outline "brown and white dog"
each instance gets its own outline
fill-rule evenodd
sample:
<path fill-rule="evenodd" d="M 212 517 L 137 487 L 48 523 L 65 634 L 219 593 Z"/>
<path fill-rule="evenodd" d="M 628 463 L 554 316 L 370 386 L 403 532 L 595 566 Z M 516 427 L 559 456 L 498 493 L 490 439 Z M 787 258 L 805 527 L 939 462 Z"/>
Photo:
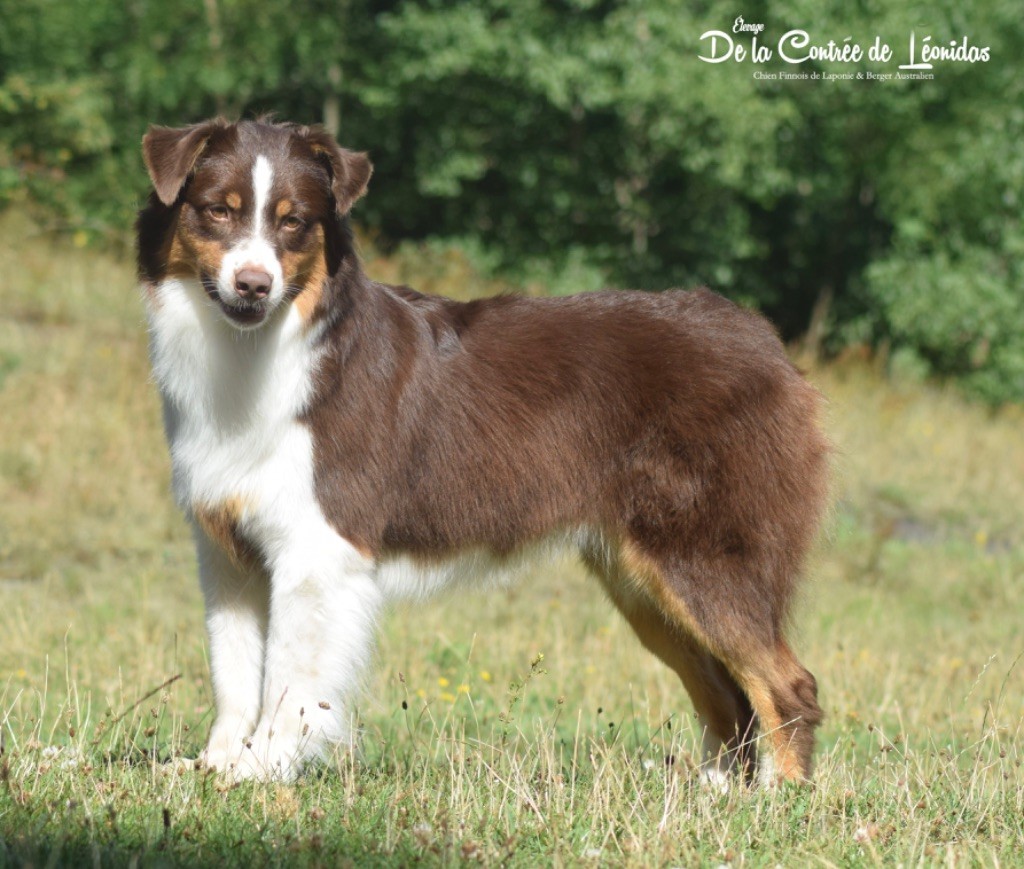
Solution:
<path fill-rule="evenodd" d="M 809 776 L 815 728 L 821 717 L 815 681 L 783 639 L 787 610 L 825 504 L 828 448 L 816 422 L 819 398 L 788 360 L 768 322 L 708 292 L 604 292 L 557 299 L 497 298 L 463 304 L 372 281 L 361 271 L 345 216 L 365 191 L 372 170 L 366 155 L 342 149 L 323 130 L 292 125 L 217 120 L 179 129 L 151 127 L 142 145 L 155 192 L 137 219 L 139 268 L 150 323 L 152 363 L 163 401 L 176 498 L 194 526 L 207 619 L 217 713 L 204 761 L 236 777 L 292 778 L 310 761 L 349 741 L 352 696 L 370 656 L 375 620 L 385 602 L 512 570 L 524 553 L 562 543 L 577 550 L 646 646 L 680 675 L 704 727 L 705 771 L 718 779 L 731 767 L 753 770 L 753 729 L 760 726 L 760 775 L 767 781 Z"/>

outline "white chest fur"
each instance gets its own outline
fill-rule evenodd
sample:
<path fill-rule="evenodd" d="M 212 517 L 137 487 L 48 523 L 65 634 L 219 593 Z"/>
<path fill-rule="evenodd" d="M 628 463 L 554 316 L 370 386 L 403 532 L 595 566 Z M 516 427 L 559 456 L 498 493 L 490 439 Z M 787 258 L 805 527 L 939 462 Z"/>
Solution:
<path fill-rule="evenodd" d="M 152 363 L 164 403 L 165 422 L 172 460 L 175 498 L 189 515 L 231 504 L 250 533 L 270 544 L 315 506 L 310 433 L 296 418 L 309 400 L 311 376 L 316 359 L 300 318 L 292 308 L 286 308 L 260 330 L 244 332 L 231 328 L 211 305 L 198 282 L 171 279 L 159 286 L 157 300 L 150 310 Z"/>
<path fill-rule="evenodd" d="M 150 311 L 152 363 L 162 395 L 177 500 L 198 526 L 200 576 L 206 601 L 211 666 L 218 712 L 205 754 L 206 762 L 241 776 L 294 775 L 303 762 L 346 740 L 349 730 L 345 704 L 369 655 L 372 626 L 381 598 L 371 562 L 328 525 L 315 496 L 312 437 L 298 418 L 310 397 L 316 354 L 306 327 L 292 306 L 280 310 L 258 330 L 242 333 L 224 322 L 197 282 L 170 280 L 160 286 Z M 244 562 L 230 548 L 236 536 L 257 548 L 262 571 Z"/>

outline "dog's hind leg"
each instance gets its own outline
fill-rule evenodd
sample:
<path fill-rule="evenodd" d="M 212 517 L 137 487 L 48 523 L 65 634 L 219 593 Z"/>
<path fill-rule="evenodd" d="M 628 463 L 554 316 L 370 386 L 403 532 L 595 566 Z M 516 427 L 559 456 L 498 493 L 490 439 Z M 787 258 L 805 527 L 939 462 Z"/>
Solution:
<path fill-rule="evenodd" d="M 762 785 L 771 785 L 785 780 L 800 781 L 808 779 L 812 770 L 815 730 L 824 716 L 817 700 L 817 684 L 813 675 L 803 667 L 783 637 L 778 637 L 773 646 L 759 649 L 745 649 L 730 659 L 730 665 L 761 720 L 761 739 L 771 750 L 762 752 L 762 761 L 758 773 Z"/>
<path fill-rule="evenodd" d="M 749 701 L 726 668 L 710 653 L 688 629 L 663 611 L 643 587 L 643 579 L 631 576 L 618 551 L 609 550 L 602 553 L 584 551 L 584 561 L 601 582 L 613 602 L 633 629 L 644 646 L 678 675 L 693 704 L 701 731 L 702 751 L 701 772 L 710 783 L 725 785 L 731 772 L 739 771 L 745 776 L 752 774 L 756 764 L 756 748 L 754 740 L 756 720 Z"/>
<path fill-rule="evenodd" d="M 700 714 L 708 717 L 710 729 L 741 764 L 747 764 L 754 758 L 747 747 L 752 722 L 756 720 L 759 729 L 758 774 L 765 785 L 781 780 L 805 780 L 811 773 L 815 729 L 822 719 L 814 677 L 800 664 L 782 635 L 783 602 L 773 598 L 770 588 L 758 596 L 751 576 L 734 576 L 731 572 L 749 565 L 727 561 L 672 563 L 645 554 L 641 547 L 628 540 L 620 549 L 620 586 L 629 597 L 642 597 L 648 601 L 642 620 L 622 607 L 643 642 L 679 672 Z"/>
<path fill-rule="evenodd" d="M 620 602 L 613 594 L 613 599 L 645 647 L 676 672 L 690 697 L 701 729 L 701 772 L 712 784 L 725 784 L 730 773 L 737 772 L 748 778 L 756 766 L 755 734 L 756 722 L 750 702 L 724 666 L 681 627 L 665 616 L 656 605 L 645 601 Z"/>

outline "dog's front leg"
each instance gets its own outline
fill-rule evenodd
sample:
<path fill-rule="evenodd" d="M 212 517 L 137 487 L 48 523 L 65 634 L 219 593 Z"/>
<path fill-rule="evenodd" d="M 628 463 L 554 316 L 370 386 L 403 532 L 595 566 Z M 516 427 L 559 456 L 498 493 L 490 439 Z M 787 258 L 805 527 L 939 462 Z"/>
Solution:
<path fill-rule="evenodd" d="M 224 770 L 237 761 L 256 726 L 260 714 L 264 669 L 264 653 L 269 610 L 269 585 L 267 575 L 258 568 L 248 571 L 243 569 L 198 528 L 195 533 L 201 585 L 205 600 L 211 671 L 216 711 L 216 716 L 203 757 L 207 765 Z"/>
<path fill-rule="evenodd" d="M 255 735 L 233 774 L 237 777 L 293 779 L 309 760 L 326 756 L 333 747 L 350 743 L 350 701 L 370 656 L 375 622 L 382 598 L 374 573 L 374 562 L 326 527 L 318 533 L 289 541 L 273 563 L 269 622 L 261 716 Z"/>

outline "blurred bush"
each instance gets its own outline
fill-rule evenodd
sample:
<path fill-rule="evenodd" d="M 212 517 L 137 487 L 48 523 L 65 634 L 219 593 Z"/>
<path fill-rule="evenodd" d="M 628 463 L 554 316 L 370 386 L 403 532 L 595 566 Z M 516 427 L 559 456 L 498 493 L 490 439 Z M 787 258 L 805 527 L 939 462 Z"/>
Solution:
<path fill-rule="evenodd" d="M 741 10 L 747 21 L 765 22 L 768 45 L 792 27 L 807 29 L 818 42 L 849 37 L 866 46 L 879 34 L 896 52 L 888 73 L 906 59 L 908 34 L 991 46 L 989 63 L 939 63 L 933 81 L 756 81 L 752 63 L 703 64 L 700 33 L 730 28 L 738 8 L 721 0 L 682 5 L 674 0 L 314 0 L 295 6 L 252 0 L 19 0 L 0 0 L 0 203 L 39 202 L 77 237 L 122 239 L 147 186 L 137 145 L 147 123 L 182 124 L 218 113 L 234 117 L 272 110 L 280 117 L 336 127 L 344 144 L 371 151 L 377 172 L 358 216 L 380 246 L 468 238 L 474 260 L 525 283 L 553 281 L 560 292 L 597 283 L 653 289 L 704 284 L 770 314 L 788 339 L 803 335 L 813 318 L 826 351 L 853 342 L 884 344 L 992 402 L 1024 399 L 1024 290 L 1018 265 L 1024 244 L 1024 80 L 1015 69 L 1024 29 L 1016 0 L 837 3 L 818 0 L 752 1 Z M 777 62 L 767 68 L 837 73 L 852 67 L 822 63 L 789 68 Z"/>

